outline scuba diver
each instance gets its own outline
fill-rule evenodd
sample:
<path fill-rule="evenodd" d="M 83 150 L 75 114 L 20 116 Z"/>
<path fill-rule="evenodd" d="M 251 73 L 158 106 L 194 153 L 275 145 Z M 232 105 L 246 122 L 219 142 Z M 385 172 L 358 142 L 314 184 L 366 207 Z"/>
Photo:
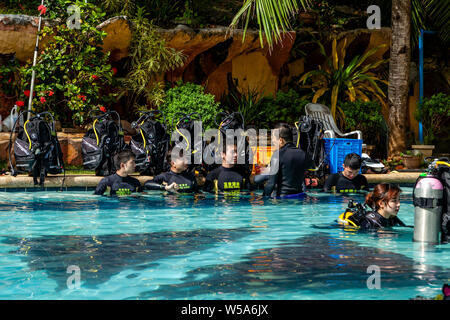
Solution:
<path fill-rule="evenodd" d="M 360 190 L 368 190 L 368 184 L 367 180 L 364 175 L 359 174 L 359 169 L 360 171 L 362 161 L 360 156 L 355 153 L 351 153 L 346 155 L 343 166 L 344 170 L 341 172 L 335 173 L 329 176 L 326 181 L 324 185 L 323 190 L 325 192 L 331 191 L 335 188 L 336 192 L 347 193 L 356 192 Z"/>
<path fill-rule="evenodd" d="M 377 229 L 396 226 L 406 226 L 398 217 L 397 215 L 400 208 L 400 202 L 399 198 L 401 189 L 396 185 L 385 183 L 376 185 L 373 191 L 367 194 L 365 199 L 365 206 L 351 201 L 350 201 L 347 210 L 339 216 L 338 223 L 343 225 L 355 227 L 363 229 Z M 373 210 L 366 210 L 366 206 Z"/>
<path fill-rule="evenodd" d="M 240 191 L 244 189 L 250 189 L 250 181 L 244 177 L 236 164 L 237 162 L 237 144 L 229 144 L 224 146 L 222 153 L 222 162 L 221 166 L 211 171 L 206 177 L 204 188 L 205 191 L 210 192 L 216 192 Z"/>
<path fill-rule="evenodd" d="M 137 179 L 130 176 L 129 175 L 135 172 L 135 157 L 134 153 L 130 150 L 123 150 L 116 154 L 114 158 L 114 162 L 116 165 L 116 172 L 109 176 L 102 178 L 97 187 L 94 193 L 96 195 L 102 195 L 106 191 L 107 187 L 111 187 L 110 195 L 115 195 L 119 193 L 125 193 L 138 192 L 142 191 L 141 183 Z"/>
<path fill-rule="evenodd" d="M 306 170 L 314 167 L 312 160 L 304 151 L 296 147 L 293 143 L 293 136 L 291 128 L 286 123 L 279 123 L 272 131 L 272 143 L 277 149 L 273 154 L 270 163 L 270 172 L 266 175 L 255 176 L 255 183 L 259 184 L 267 180 L 264 190 L 264 196 L 272 196 L 272 192 L 277 197 L 296 197 L 304 195 L 303 190 L 304 176 Z"/>
<path fill-rule="evenodd" d="M 199 189 L 195 175 L 195 172 L 189 170 L 189 168 L 187 156 L 179 156 L 175 157 L 171 156 L 171 152 L 168 153 L 168 158 L 171 157 L 172 158 L 167 160 L 169 161 L 171 166 L 169 171 L 163 173 L 158 175 L 151 180 L 146 181 L 144 185 L 146 189 L 151 190 L 165 190 L 171 192 L 175 192 L 188 193 L 195 192 L 199 191 Z"/>

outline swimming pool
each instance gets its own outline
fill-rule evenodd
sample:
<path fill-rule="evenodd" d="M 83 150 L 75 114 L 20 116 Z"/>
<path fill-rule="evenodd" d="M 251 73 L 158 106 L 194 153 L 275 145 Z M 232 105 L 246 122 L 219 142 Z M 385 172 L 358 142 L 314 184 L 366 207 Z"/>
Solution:
<path fill-rule="evenodd" d="M 450 282 L 450 245 L 424 247 L 412 242 L 413 229 L 400 227 L 375 233 L 357 233 L 335 226 L 336 217 L 346 208 L 349 197 L 361 201 L 363 196 L 336 196 L 312 191 L 304 200 L 278 200 L 264 199 L 258 193 L 238 197 L 206 195 L 195 196 L 163 195 L 157 192 L 129 198 L 114 198 L 95 196 L 90 192 L 67 191 L 63 192 L 0 192 L 0 299 L 276 299 L 408 299 L 418 296 L 432 297 L 438 295 L 444 282 Z M 414 222 L 411 188 L 404 188 L 399 216 L 408 226 Z M 368 272 L 368 266 L 378 266 L 380 273 L 380 289 L 369 289 L 367 283 L 373 272 Z"/>

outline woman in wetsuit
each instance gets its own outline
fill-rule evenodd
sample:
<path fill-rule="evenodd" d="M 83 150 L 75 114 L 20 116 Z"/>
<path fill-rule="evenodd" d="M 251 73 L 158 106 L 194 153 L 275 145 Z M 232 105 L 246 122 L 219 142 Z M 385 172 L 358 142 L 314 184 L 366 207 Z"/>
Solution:
<path fill-rule="evenodd" d="M 373 210 L 367 213 L 360 223 L 360 227 L 364 229 L 376 229 L 395 226 L 406 226 L 397 216 L 400 206 L 400 195 L 401 189 L 396 185 L 385 183 L 383 184 L 379 184 L 375 186 L 373 191 L 367 194 L 365 203 Z"/>

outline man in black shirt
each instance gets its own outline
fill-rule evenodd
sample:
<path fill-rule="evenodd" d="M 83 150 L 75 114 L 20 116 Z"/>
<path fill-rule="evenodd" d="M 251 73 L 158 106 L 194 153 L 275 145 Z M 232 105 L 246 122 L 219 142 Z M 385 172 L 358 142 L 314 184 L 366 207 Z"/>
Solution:
<path fill-rule="evenodd" d="M 198 191 L 198 185 L 195 176 L 195 172 L 189 172 L 188 167 L 188 162 L 186 157 L 179 156 L 181 157 L 175 157 L 170 160 L 171 166 L 169 171 L 156 176 L 153 180 L 148 180 L 145 184 L 146 189 L 155 190 L 165 190 L 171 192 L 176 192 L 189 193 Z"/>
<path fill-rule="evenodd" d="M 359 174 L 359 172 L 361 165 L 361 157 L 355 153 L 351 153 L 346 155 L 343 166 L 344 170 L 340 172 L 330 175 L 327 179 L 324 185 L 323 190 L 326 192 L 331 191 L 335 188 L 335 192 L 346 193 L 350 193 L 360 191 L 358 190 L 368 191 L 368 184 L 367 180 L 363 175 Z"/>
<path fill-rule="evenodd" d="M 302 150 L 294 146 L 293 141 L 292 131 L 289 125 L 283 123 L 276 126 L 272 132 L 272 144 L 278 149 L 273 154 L 270 163 L 270 170 L 264 190 L 264 196 L 272 196 L 273 191 L 275 196 L 280 197 L 287 197 L 295 195 L 299 195 L 303 193 L 304 174 L 306 170 L 313 167 L 313 163 L 309 156 Z M 255 181 L 260 179 L 255 177 Z"/>
<path fill-rule="evenodd" d="M 249 183 L 248 179 L 246 180 L 240 172 L 239 168 L 236 167 L 237 159 L 237 146 L 234 144 L 227 144 L 222 153 L 222 165 L 219 167 L 211 171 L 206 177 L 205 185 L 204 186 L 204 190 L 208 192 L 215 192 L 222 191 L 220 192 L 239 191 L 245 189 L 249 189 Z"/>
<path fill-rule="evenodd" d="M 102 195 L 106 191 L 107 187 L 110 187 L 110 195 L 115 195 L 119 189 L 124 190 L 130 192 L 143 191 L 140 182 L 135 178 L 128 176 L 133 173 L 134 173 L 136 165 L 135 162 L 135 156 L 131 150 L 123 150 L 116 154 L 114 163 L 117 165 L 117 169 L 116 173 L 102 179 L 99 183 L 94 193 L 94 194 L 98 195 Z"/>

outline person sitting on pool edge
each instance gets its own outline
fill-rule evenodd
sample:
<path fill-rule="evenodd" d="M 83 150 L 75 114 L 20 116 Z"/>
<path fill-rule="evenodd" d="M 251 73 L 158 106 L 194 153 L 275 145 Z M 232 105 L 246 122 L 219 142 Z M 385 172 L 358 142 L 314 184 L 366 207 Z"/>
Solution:
<path fill-rule="evenodd" d="M 100 181 L 94 193 L 96 195 L 102 195 L 106 191 L 107 187 L 110 187 L 110 195 L 116 195 L 119 189 L 124 190 L 128 192 L 138 192 L 142 191 L 142 187 L 138 179 L 128 176 L 135 172 L 135 156 L 131 150 L 122 150 L 114 156 L 114 162 L 116 166 L 116 172 L 113 174 L 100 180 Z"/>
<path fill-rule="evenodd" d="M 364 229 L 376 229 L 397 226 L 407 226 L 397 217 L 400 207 L 400 197 L 401 189 L 396 185 L 386 183 L 382 184 L 379 184 L 375 186 L 373 191 L 367 194 L 364 202 L 373 210 L 368 212 L 364 211 L 348 216 L 343 219 L 344 214 L 339 217 L 339 222 L 346 225 L 350 225 Z"/>
<path fill-rule="evenodd" d="M 237 144 L 226 144 L 222 151 L 222 162 L 221 166 L 211 171 L 206 177 L 204 186 L 204 190 L 208 192 L 227 192 L 232 191 L 234 192 L 246 189 L 250 189 L 250 182 L 244 178 L 236 164 L 237 164 Z"/>
<path fill-rule="evenodd" d="M 146 189 L 153 190 L 165 190 L 171 192 L 179 192 L 186 193 L 197 192 L 199 189 L 196 178 L 194 172 L 188 172 L 188 160 L 185 156 L 181 155 L 174 155 L 170 151 L 168 154 L 169 161 L 171 166 L 169 171 L 158 175 L 151 180 L 146 181 L 144 185 Z"/>
<path fill-rule="evenodd" d="M 356 192 L 360 190 L 368 191 L 368 184 L 367 179 L 362 175 L 358 173 L 361 167 L 361 157 L 355 153 L 351 153 L 346 155 L 343 166 L 344 170 L 341 172 L 335 173 L 329 176 L 325 182 L 323 189 L 326 192 L 331 191 L 335 188 L 336 192 L 347 193 Z"/>
<path fill-rule="evenodd" d="M 304 176 L 306 170 L 314 167 L 313 161 L 303 150 L 296 148 L 293 142 L 293 136 L 292 131 L 288 124 L 281 123 L 276 125 L 272 132 L 272 145 L 277 149 L 273 154 L 270 163 L 270 169 L 268 174 L 264 176 L 260 175 L 255 177 L 255 183 L 260 183 L 267 180 L 264 190 L 264 196 L 270 196 L 274 195 L 277 197 L 293 197 L 303 195 Z"/>

